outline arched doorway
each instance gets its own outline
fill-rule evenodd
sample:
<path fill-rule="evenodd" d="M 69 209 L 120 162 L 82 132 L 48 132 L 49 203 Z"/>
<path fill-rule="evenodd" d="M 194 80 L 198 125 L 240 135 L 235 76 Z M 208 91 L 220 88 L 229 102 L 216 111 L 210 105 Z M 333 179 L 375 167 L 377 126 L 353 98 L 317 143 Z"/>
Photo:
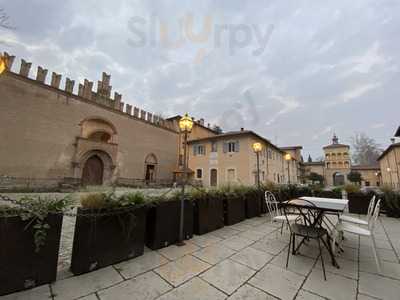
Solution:
<path fill-rule="evenodd" d="M 100 157 L 96 156 L 98 155 L 93 155 L 87 159 L 84 165 L 83 171 L 82 174 L 82 184 L 83 186 L 94 185 L 102 185 L 103 183 L 104 166 L 103 162 Z"/>
<path fill-rule="evenodd" d="M 340 186 L 345 184 L 345 178 L 343 174 L 339 172 L 337 172 L 333 174 L 333 182 L 334 186 Z"/>
<path fill-rule="evenodd" d="M 145 180 L 147 183 L 150 182 L 154 182 L 156 179 L 156 173 L 157 159 L 155 155 L 153 154 L 149 154 L 145 159 Z"/>
<path fill-rule="evenodd" d="M 218 182 L 217 175 L 218 175 L 217 173 L 217 169 L 211 169 L 210 172 L 210 186 L 217 186 Z"/>

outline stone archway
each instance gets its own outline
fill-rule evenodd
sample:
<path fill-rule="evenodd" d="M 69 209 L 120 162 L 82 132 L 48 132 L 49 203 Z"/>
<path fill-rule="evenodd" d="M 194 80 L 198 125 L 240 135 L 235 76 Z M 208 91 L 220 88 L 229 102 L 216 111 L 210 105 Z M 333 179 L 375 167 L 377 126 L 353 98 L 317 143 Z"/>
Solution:
<path fill-rule="evenodd" d="M 338 172 L 335 172 L 333 175 L 333 185 L 336 186 L 341 186 L 345 184 L 345 177 L 342 173 Z"/>
<path fill-rule="evenodd" d="M 89 185 L 97 185 L 110 184 L 112 181 L 113 172 L 115 168 L 111 156 L 107 152 L 99 150 L 90 150 L 81 157 L 77 166 L 82 185 L 86 186 Z"/>

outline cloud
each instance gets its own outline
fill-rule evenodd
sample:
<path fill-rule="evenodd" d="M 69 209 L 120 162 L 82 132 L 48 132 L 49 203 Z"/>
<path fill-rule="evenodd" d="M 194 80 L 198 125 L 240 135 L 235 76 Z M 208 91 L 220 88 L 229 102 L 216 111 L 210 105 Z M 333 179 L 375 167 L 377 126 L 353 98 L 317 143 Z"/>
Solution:
<path fill-rule="evenodd" d="M 198 118 L 203 117 L 208 122 L 223 125 L 227 131 L 243 127 L 254 130 L 272 140 L 276 138 L 282 145 L 300 144 L 315 157 L 320 155 L 322 145 L 327 143 L 333 130 L 346 141 L 355 131 L 385 122 L 385 126 L 377 126 L 371 133 L 375 139 L 387 135 L 386 129 L 398 127 L 398 109 L 400 70 L 400 42 L 397 35 L 400 24 L 400 1 L 385 0 L 377 2 L 360 0 L 351 1 L 341 0 L 327 3 L 319 1 L 273 1 L 207 0 L 194 2 L 162 0 L 71 1 L 60 3 L 48 0 L 38 1 L 0 0 L 0 7 L 3 7 L 16 30 L 0 30 L 1 48 L 21 58 L 31 60 L 35 66 L 40 65 L 74 79 L 81 80 L 87 78 L 96 82 L 102 71 L 111 72 L 113 89 L 122 93 L 125 102 L 168 116 L 186 111 Z M 180 21 L 189 14 L 193 14 L 194 32 L 199 33 L 207 16 L 212 16 L 213 28 L 246 25 L 251 28 L 257 27 L 263 32 L 272 25 L 274 29 L 263 52 L 258 55 L 252 55 L 257 44 L 254 38 L 248 46 L 231 53 L 229 31 L 221 33 L 219 46 L 214 42 L 215 30 L 205 44 L 186 42 L 183 47 L 166 48 L 159 40 L 157 23 L 152 23 L 153 16 L 167 24 L 171 38 L 180 37 Z M 147 42 L 138 48 L 128 42 L 136 37 L 128 24 L 134 16 L 146 21 L 140 29 Z M 199 49 L 205 49 L 197 60 Z M 16 60 L 14 69 L 18 69 L 20 63 Z"/>

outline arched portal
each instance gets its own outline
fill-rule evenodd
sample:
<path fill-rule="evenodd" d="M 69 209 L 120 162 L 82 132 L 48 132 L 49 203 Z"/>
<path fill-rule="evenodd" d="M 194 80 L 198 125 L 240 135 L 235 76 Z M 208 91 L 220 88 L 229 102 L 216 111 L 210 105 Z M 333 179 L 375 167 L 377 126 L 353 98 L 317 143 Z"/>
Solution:
<path fill-rule="evenodd" d="M 102 185 L 103 184 L 104 166 L 104 165 L 100 157 L 96 155 L 93 155 L 87 159 L 84 165 L 82 173 L 82 184 L 83 186 L 87 186 Z"/>
<path fill-rule="evenodd" d="M 339 186 L 344 185 L 345 181 L 345 178 L 343 174 L 339 172 L 335 172 L 333 175 L 333 182 L 334 186 Z"/>

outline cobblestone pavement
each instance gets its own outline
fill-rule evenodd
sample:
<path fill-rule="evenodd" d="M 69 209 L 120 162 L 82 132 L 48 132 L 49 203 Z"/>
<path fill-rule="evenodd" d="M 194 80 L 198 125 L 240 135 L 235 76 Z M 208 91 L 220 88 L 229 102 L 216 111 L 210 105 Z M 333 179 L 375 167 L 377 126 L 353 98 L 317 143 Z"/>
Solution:
<path fill-rule="evenodd" d="M 89 273 L 79 276 L 72 276 L 68 271 L 73 234 L 74 218 L 66 217 L 64 221 L 59 265 L 60 271 L 58 279 L 55 283 L 0 298 L 1 300 L 34 299 L 80 299 L 84 300 L 153 299 L 165 300 L 170 299 L 235 299 L 308 299 L 312 300 L 325 299 L 339 300 L 360 299 L 399 299 L 400 291 L 400 220 L 391 218 L 381 217 L 376 230 L 376 237 L 383 268 L 380 276 L 377 272 L 368 239 L 347 235 L 344 244 L 344 253 L 337 258 L 341 269 L 332 268 L 328 255 L 324 253 L 327 271 L 327 281 L 323 280 L 321 262 L 317 258 L 316 245 L 312 243 L 302 247 L 300 255 L 290 256 L 289 267 L 285 269 L 288 234 L 280 235 L 278 225 L 270 223 L 267 217 L 254 218 L 201 236 L 195 236 L 182 247 L 172 246 L 156 251 L 146 250 L 143 256 Z"/>

